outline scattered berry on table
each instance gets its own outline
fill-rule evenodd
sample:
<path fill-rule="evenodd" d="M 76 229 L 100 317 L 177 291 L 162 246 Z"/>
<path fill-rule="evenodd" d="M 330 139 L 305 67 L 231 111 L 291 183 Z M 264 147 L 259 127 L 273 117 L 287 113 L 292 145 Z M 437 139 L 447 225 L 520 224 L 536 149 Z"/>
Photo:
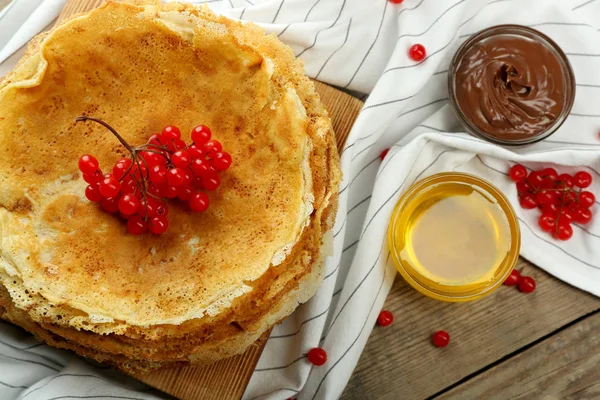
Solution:
<path fill-rule="evenodd" d="M 401 4 L 404 0 L 388 0 L 392 3 L 397 4 Z"/>
<path fill-rule="evenodd" d="M 509 286 L 514 286 L 518 284 L 521 278 L 521 275 L 519 271 L 513 269 L 507 278 L 503 283 L 504 285 Z"/>
<path fill-rule="evenodd" d="M 413 60 L 418 62 L 424 60 L 426 56 L 426 51 L 424 46 L 420 44 L 415 44 L 409 48 L 409 57 Z"/>
<path fill-rule="evenodd" d="M 441 330 L 436 332 L 435 332 L 432 337 L 432 341 L 435 346 L 438 347 L 445 347 L 449 344 L 450 336 L 446 331 Z"/>
<path fill-rule="evenodd" d="M 393 315 L 390 311 L 386 310 L 382 310 L 379 314 L 377 320 L 378 325 L 384 327 L 389 326 L 393 321 Z"/>
<path fill-rule="evenodd" d="M 534 292 L 536 287 L 536 283 L 534 279 L 532 277 L 528 276 L 522 276 L 520 281 L 518 285 L 518 288 L 521 292 L 526 293 L 530 293 Z"/>
<path fill-rule="evenodd" d="M 159 235 L 168 230 L 168 207 L 167 200 L 176 198 L 181 201 L 187 202 L 192 212 L 203 212 L 209 207 L 209 199 L 205 192 L 216 190 L 222 183 L 218 173 L 226 170 L 232 165 L 232 156 L 224 151 L 221 143 L 211 139 L 212 134 L 209 128 L 202 124 L 192 129 L 191 136 L 192 142 L 188 147 L 181 137 L 181 131 L 175 126 L 166 126 L 160 134 L 153 134 L 145 144 L 134 147 L 130 145 L 111 127 L 102 120 L 84 116 L 77 118 L 77 122 L 86 121 L 93 121 L 109 129 L 129 152 L 131 157 L 118 159 L 108 174 L 103 174 L 98 161 L 93 155 L 85 154 L 78 161 L 78 166 L 86 183 L 85 195 L 88 200 L 99 204 L 107 212 L 117 214 L 127 221 L 127 230 L 134 235 L 139 235 L 149 232 Z"/>
<path fill-rule="evenodd" d="M 312 349 L 308 352 L 307 357 L 309 362 L 316 366 L 320 366 L 326 363 L 327 359 L 327 354 L 325 350 L 317 347 Z"/>
<path fill-rule="evenodd" d="M 390 149 L 388 148 L 386 149 L 385 149 L 381 152 L 380 156 L 381 160 L 385 160 L 384 159 L 387 155 Z"/>

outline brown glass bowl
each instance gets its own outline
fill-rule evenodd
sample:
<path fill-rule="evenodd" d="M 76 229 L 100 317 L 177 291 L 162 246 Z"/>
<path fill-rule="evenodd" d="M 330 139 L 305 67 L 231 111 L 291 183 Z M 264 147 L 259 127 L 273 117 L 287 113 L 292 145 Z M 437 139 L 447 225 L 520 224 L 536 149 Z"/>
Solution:
<path fill-rule="evenodd" d="M 473 35 L 460 46 L 451 61 L 448 74 L 448 87 L 450 104 L 455 114 L 465 129 L 470 133 L 476 136 L 495 143 L 512 146 L 529 144 L 543 140 L 553 134 L 564 123 L 572 108 L 575 96 L 575 80 L 573 71 L 567 57 L 560 47 L 551 38 L 536 30 L 522 25 L 498 25 L 483 30 Z M 475 126 L 460 108 L 455 94 L 455 74 L 465 54 L 475 43 L 496 35 L 508 35 L 523 36 L 523 37 L 540 42 L 554 54 L 561 65 L 563 72 L 563 86 L 566 90 L 563 99 L 564 103 L 562 111 L 554 123 L 539 133 L 525 138 L 511 139 L 499 138 Z"/>

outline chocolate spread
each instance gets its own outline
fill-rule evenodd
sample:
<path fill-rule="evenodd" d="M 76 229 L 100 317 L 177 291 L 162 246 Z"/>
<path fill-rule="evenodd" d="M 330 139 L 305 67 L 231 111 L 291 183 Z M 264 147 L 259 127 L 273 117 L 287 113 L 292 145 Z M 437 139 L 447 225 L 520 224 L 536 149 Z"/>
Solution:
<path fill-rule="evenodd" d="M 455 70 L 454 89 L 458 105 L 465 117 L 473 125 L 488 135 L 503 140 L 516 140 L 538 135 L 550 127 L 559 117 L 565 105 L 565 72 L 556 53 L 540 41 L 513 34 L 496 34 L 476 42 L 466 50 Z"/>

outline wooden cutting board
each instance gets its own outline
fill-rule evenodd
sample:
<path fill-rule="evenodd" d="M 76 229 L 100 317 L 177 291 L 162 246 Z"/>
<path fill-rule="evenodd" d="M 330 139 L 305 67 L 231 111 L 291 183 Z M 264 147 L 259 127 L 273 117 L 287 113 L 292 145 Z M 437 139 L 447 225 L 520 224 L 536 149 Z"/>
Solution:
<path fill-rule="evenodd" d="M 134 375 L 135 378 L 151 386 L 184 400 L 217 400 L 240 399 L 243 394 L 265 345 L 269 332 L 266 332 L 263 336 L 242 354 L 215 363 L 207 367 L 199 367 L 189 366 L 161 370 L 145 375 Z M 336 134 L 338 149 L 341 149 L 359 112 L 362 107 L 363 103 L 357 99 L 328 85 L 315 81 L 315 86 L 330 114 Z M 69 0 L 66 4 L 56 23 L 56 25 L 75 14 L 86 12 L 100 6 L 105 0 Z"/>

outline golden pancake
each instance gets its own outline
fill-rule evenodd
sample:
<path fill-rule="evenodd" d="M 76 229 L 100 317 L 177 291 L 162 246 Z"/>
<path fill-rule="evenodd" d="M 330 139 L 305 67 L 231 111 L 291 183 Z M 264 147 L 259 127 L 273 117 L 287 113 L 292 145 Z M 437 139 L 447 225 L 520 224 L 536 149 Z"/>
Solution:
<path fill-rule="evenodd" d="M 193 362 L 204 363 L 241 352 L 259 336 L 314 293 L 322 274 L 324 235 L 330 230 L 336 209 L 339 162 L 330 120 L 302 66 L 288 47 L 252 24 L 241 24 L 213 14 L 209 9 L 174 3 L 137 5 L 109 1 L 100 8 L 71 20 L 36 40 L 16 69 L 0 83 L 0 283 L 0 315 L 22 326 L 47 342 L 126 369 L 147 368 L 170 363 Z M 190 213 L 185 205 L 170 201 L 169 228 L 163 235 L 131 236 L 122 220 L 104 212 L 84 197 L 85 184 L 76 166 L 81 154 L 93 153 L 107 170 L 127 152 L 112 135 L 99 125 L 74 123 L 78 114 L 101 118 L 115 127 L 130 144 L 139 145 L 167 125 L 178 125 L 185 134 L 198 124 L 208 125 L 234 159 L 230 169 L 221 174 L 221 188 L 209 194 L 210 206 L 205 213 Z"/>

